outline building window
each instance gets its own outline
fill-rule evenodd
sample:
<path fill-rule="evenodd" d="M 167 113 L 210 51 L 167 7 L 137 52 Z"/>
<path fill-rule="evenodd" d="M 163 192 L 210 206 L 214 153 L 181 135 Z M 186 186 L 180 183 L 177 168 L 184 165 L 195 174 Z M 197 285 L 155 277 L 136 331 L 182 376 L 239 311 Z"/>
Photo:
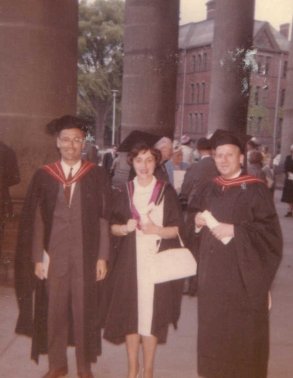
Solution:
<path fill-rule="evenodd" d="M 281 118 L 278 119 L 277 136 L 276 134 L 277 139 L 280 139 L 282 134 L 282 129 L 283 119 Z"/>
<path fill-rule="evenodd" d="M 255 104 L 255 105 L 259 105 L 260 93 L 260 87 L 258 86 L 256 86 L 255 93 L 255 99 L 254 97 L 255 101 L 254 100 Z"/>
<path fill-rule="evenodd" d="M 205 103 L 205 94 L 206 86 L 204 82 L 202 82 L 202 103 Z"/>
<path fill-rule="evenodd" d="M 264 70 L 264 74 L 267 75 L 269 74 L 270 67 L 270 63 L 271 59 L 270 57 L 266 57 L 265 65 Z"/>
<path fill-rule="evenodd" d="M 194 55 L 192 55 L 192 71 L 195 72 L 196 70 L 196 56 Z"/>
<path fill-rule="evenodd" d="M 189 129 L 191 130 L 192 129 L 192 125 L 193 121 L 192 113 L 189 113 Z"/>
<path fill-rule="evenodd" d="M 260 134 L 261 130 L 262 121 L 262 117 L 258 117 L 257 119 L 256 132 L 258 135 Z"/>
<path fill-rule="evenodd" d="M 286 78 L 287 74 L 288 66 L 288 61 L 284 61 L 283 68 L 283 75 L 282 73 L 283 78 Z"/>
<path fill-rule="evenodd" d="M 200 86 L 198 82 L 196 85 L 196 103 L 198 104 L 200 101 Z"/>
<path fill-rule="evenodd" d="M 258 73 L 261 74 L 262 74 L 263 70 L 263 56 L 260 55 L 258 59 Z"/>
<path fill-rule="evenodd" d="M 203 113 L 200 113 L 199 120 L 199 132 L 203 132 L 204 128 L 204 117 Z"/>
<path fill-rule="evenodd" d="M 206 71 L 207 69 L 207 53 L 204 53 L 203 56 L 203 70 Z"/>
<path fill-rule="evenodd" d="M 285 91 L 286 93 L 285 89 L 283 89 L 281 90 L 280 99 L 280 107 L 283 107 L 285 102 Z"/>
<path fill-rule="evenodd" d="M 194 127 L 196 134 L 198 131 L 198 113 L 194 113 L 195 129 Z"/>
<path fill-rule="evenodd" d="M 191 103 L 194 103 L 195 101 L 195 87 L 194 83 L 191 83 Z"/>
<path fill-rule="evenodd" d="M 254 118 L 255 117 L 251 116 L 249 118 L 249 129 L 250 133 L 252 133 L 253 135 L 254 131 Z"/>
<path fill-rule="evenodd" d="M 202 69 L 202 57 L 200 53 L 198 56 L 198 71 L 201 71 Z"/>

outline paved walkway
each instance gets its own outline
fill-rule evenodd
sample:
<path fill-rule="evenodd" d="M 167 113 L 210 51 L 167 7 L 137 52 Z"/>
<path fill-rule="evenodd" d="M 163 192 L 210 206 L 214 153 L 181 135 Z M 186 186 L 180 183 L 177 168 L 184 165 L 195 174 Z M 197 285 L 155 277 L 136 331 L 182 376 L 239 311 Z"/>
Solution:
<path fill-rule="evenodd" d="M 286 211 L 285 205 L 279 202 L 280 192 L 276 191 L 276 203 L 280 218 L 285 241 L 284 257 L 273 286 L 273 307 L 271 313 L 271 354 L 269 366 L 269 378 L 293 378 L 293 294 L 293 218 L 283 218 Z M 13 331 L 17 314 L 17 309 L 13 289 L 8 287 L 0 287 L 0 378 L 40 378 L 47 370 L 47 356 L 42 356 L 38 366 L 30 359 L 30 339 L 15 335 Z M 197 302 L 196 298 L 183 297 L 182 314 L 177 331 L 170 329 L 168 343 L 158 348 L 156 364 L 155 378 L 196 378 L 196 348 Z M 98 378 L 126 378 L 126 357 L 124 345 L 118 346 L 103 342 L 103 353 L 97 364 L 93 366 L 93 371 Z M 73 348 L 68 348 L 70 370 L 67 378 L 76 378 L 75 370 L 74 353 Z"/>

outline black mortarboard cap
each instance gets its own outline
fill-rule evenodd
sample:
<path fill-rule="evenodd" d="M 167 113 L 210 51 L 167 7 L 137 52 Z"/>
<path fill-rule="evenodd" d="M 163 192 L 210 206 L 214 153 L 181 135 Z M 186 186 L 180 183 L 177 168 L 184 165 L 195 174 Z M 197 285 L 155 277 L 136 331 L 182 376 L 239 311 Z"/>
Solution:
<path fill-rule="evenodd" d="M 227 144 L 230 144 L 238 146 L 240 150 L 243 155 L 245 153 L 246 145 L 247 141 L 252 137 L 250 135 L 237 133 L 228 130 L 218 129 L 213 133 L 213 134 L 210 139 L 211 145 L 213 149 L 215 149 L 219 146 Z"/>
<path fill-rule="evenodd" d="M 140 143 L 144 143 L 150 147 L 153 147 L 156 142 L 160 140 L 163 136 L 153 134 L 138 130 L 133 130 L 135 131 L 130 132 L 126 138 L 122 141 L 118 148 L 119 153 L 120 152 L 128 152 L 132 150 L 134 146 Z"/>
<path fill-rule="evenodd" d="M 46 125 L 46 129 L 48 133 L 52 135 L 59 134 L 62 130 L 66 129 L 77 128 L 81 130 L 86 133 L 87 131 L 87 127 L 85 123 L 85 121 L 78 117 L 71 115 L 65 115 L 61 117 L 54 119 Z"/>

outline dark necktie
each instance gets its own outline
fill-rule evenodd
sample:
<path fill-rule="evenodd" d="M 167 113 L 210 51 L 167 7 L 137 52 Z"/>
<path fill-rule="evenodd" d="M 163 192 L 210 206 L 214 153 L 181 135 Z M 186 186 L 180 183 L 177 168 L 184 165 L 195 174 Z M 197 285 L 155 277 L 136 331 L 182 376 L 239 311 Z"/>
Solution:
<path fill-rule="evenodd" d="M 71 184 L 69 184 L 72 178 L 72 172 L 73 168 L 71 166 L 69 174 L 66 180 L 66 183 L 64 189 L 64 193 L 67 205 L 69 206 L 70 204 L 71 188 Z"/>

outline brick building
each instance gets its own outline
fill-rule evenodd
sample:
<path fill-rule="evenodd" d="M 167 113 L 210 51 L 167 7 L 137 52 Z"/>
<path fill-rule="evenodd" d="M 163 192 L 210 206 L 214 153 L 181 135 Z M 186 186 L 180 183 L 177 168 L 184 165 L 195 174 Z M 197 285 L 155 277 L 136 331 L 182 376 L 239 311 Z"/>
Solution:
<path fill-rule="evenodd" d="M 282 108 L 284 103 L 289 46 L 289 24 L 281 25 L 280 30 L 275 30 L 268 22 L 254 21 L 254 68 L 250 78 L 250 95 L 247 128 L 248 133 L 257 137 L 263 144 L 267 144 L 274 153 L 280 141 L 283 115 Z M 179 62 L 177 83 L 176 130 L 174 135 L 178 138 L 186 132 L 194 140 L 207 135 L 208 131 L 209 100 L 214 22 L 215 0 L 207 2 L 207 19 L 201 22 L 189 23 L 180 27 L 179 38 Z"/>

